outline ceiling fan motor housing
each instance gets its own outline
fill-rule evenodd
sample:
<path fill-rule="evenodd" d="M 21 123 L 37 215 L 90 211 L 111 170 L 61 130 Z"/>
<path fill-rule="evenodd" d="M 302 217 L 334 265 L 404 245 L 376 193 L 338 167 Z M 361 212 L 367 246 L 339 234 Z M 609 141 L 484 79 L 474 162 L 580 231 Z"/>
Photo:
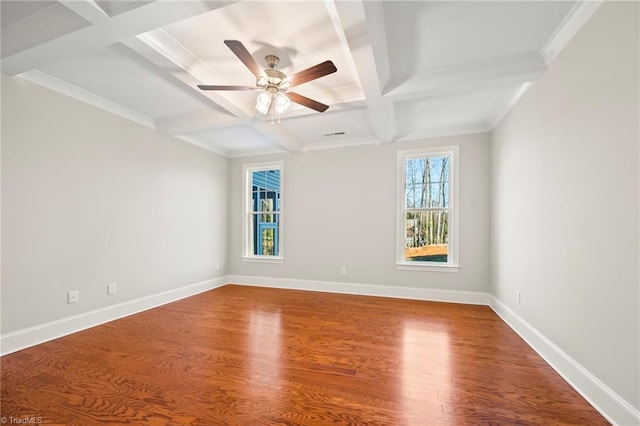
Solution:
<path fill-rule="evenodd" d="M 276 69 L 279 63 L 279 59 L 277 56 L 273 55 L 267 55 L 265 58 L 265 60 L 269 69 Z"/>
<path fill-rule="evenodd" d="M 287 75 L 277 69 L 277 66 L 279 62 L 279 58 L 274 55 L 267 55 L 265 59 L 268 68 L 263 71 L 267 78 L 262 77 L 258 78 L 256 82 L 257 86 L 273 93 L 280 91 L 286 91 L 291 82 L 287 79 Z"/>

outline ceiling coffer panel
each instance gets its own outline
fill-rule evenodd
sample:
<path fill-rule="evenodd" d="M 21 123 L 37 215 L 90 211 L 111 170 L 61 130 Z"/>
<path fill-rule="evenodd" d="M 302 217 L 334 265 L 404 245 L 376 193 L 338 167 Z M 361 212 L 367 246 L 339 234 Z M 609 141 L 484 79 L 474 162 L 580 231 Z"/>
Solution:
<path fill-rule="evenodd" d="M 43 72 L 78 87 L 154 119 L 158 119 L 214 107 L 208 100 L 184 84 L 172 78 L 122 44 L 116 44 L 98 49 L 94 49 L 91 53 L 57 61 L 42 67 Z"/>
<path fill-rule="evenodd" d="M 65 35 L 86 27 L 90 25 L 88 21 L 56 1 L 1 1 L 0 5 L 1 25 L 2 23 L 1 51 L 2 59 L 18 52 L 39 45 L 48 41 Z"/>
<path fill-rule="evenodd" d="M 281 126 L 283 127 L 293 135 L 306 143 L 333 143 L 337 140 L 371 138 L 374 136 L 368 119 L 368 114 L 366 108 L 360 108 L 337 112 L 328 111 L 326 114 L 318 115 L 297 117 L 282 121 Z"/>

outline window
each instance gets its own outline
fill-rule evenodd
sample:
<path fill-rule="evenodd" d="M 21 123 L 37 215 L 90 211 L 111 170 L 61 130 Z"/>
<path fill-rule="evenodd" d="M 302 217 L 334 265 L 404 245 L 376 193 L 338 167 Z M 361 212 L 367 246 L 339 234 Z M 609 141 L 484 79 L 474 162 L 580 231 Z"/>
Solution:
<path fill-rule="evenodd" d="M 458 146 L 452 147 L 426 148 L 398 152 L 398 189 L 397 264 L 399 269 L 458 271 L 458 180 L 457 176 L 458 166 Z"/>
<path fill-rule="evenodd" d="M 245 208 L 246 218 L 243 229 L 244 240 L 243 249 L 243 259 L 250 260 L 272 262 L 281 262 L 283 258 L 282 253 L 282 185 L 283 171 L 281 162 L 277 162 L 244 166 Z"/>

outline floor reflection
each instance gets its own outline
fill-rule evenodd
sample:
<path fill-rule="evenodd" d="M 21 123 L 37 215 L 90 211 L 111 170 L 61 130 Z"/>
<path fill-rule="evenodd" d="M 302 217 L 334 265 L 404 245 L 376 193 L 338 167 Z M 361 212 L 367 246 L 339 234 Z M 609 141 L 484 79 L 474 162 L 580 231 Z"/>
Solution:
<path fill-rule="evenodd" d="M 249 340 L 248 338 L 249 350 L 251 356 L 249 359 L 249 384 L 251 393 L 268 397 L 274 397 L 274 393 L 279 391 L 280 372 L 281 336 L 281 317 L 280 312 L 254 311 L 250 313 L 248 329 Z"/>
<path fill-rule="evenodd" d="M 433 420 L 432 415 L 439 412 L 444 414 L 442 405 L 438 398 L 438 392 L 449 388 L 451 381 L 450 346 L 448 331 L 444 325 L 421 321 L 413 321 L 404 323 L 402 345 L 402 370 L 401 383 L 403 408 L 409 424 L 413 424 L 416 420 L 425 421 Z"/>

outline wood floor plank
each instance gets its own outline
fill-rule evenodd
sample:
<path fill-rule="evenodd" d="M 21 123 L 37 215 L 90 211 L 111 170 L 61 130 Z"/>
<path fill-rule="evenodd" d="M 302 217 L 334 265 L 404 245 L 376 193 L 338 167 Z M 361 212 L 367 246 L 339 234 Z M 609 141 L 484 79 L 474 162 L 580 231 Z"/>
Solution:
<path fill-rule="evenodd" d="M 608 422 L 576 392 L 486 306 L 465 305 L 228 285 L 205 293 L 2 357 L 0 415 L 13 418 L 42 417 L 44 424 L 76 425 L 125 424 L 166 425 L 475 425 L 512 424 L 541 425 L 604 425 Z"/>

